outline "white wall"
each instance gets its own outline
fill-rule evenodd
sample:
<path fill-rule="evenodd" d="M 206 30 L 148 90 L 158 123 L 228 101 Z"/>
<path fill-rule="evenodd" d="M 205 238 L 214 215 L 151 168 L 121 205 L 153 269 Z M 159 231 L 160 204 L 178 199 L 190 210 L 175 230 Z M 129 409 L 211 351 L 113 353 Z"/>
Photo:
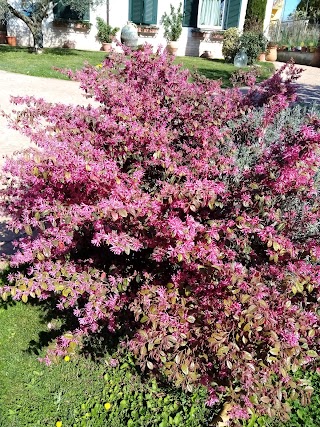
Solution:
<path fill-rule="evenodd" d="M 107 15 L 106 2 L 95 9 L 90 11 L 90 21 L 92 25 L 90 30 L 76 29 L 71 26 L 66 26 L 58 27 L 53 24 L 53 14 L 51 9 L 47 19 L 43 22 L 44 42 L 44 47 L 62 47 L 64 43 L 68 41 L 74 43 L 76 49 L 91 50 L 100 50 L 100 44 L 96 39 L 97 30 L 96 27 L 96 17 L 100 17 L 106 20 Z M 200 56 L 207 51 L 211 53 L 211 57 L 218 58 L 222 58 L 221 43 L 205 41 L 201 34 L 196 34 L 189 28 L 184 27 L 179 41 L 180 45 L 177 55 L 180 56 L 188 55 L 193 56 Z M 160 29 L 155 37 L 139 37 L 139 44 L 147 42 L 156 49 L 159 45 L 165 47 L 166 43 L 160 23 L 161 18 L 165 11 L 170 12 L 170 4 L 177 8 L 182 0 L 158 0 L 158 4 L 157 25 Z M 109 21 L 112 26 L 121 28 L 128 22 L 129 6 L 129 0 L 109 0 Z M 8 22 L 8 35 L 16 36 L 18 45 L 27 46 L 32 46 L 32 36 L 27 27 L 21 20 L 13 18 Z M 117 37 L 120 41 L 120 30 Z M 248 0 L 242 0 L 246 4 Z M 22 0 L 14 0 L 17 2 Z"/>
<path fill-rule="evenodd" d="M 263 26 L 263 30 L 266 36 L 267 35 L 268 35 L 271 18 L 272 12 L 273 0 L 268 0 L 267 3 L 266 8 L 264 21 Z"/>

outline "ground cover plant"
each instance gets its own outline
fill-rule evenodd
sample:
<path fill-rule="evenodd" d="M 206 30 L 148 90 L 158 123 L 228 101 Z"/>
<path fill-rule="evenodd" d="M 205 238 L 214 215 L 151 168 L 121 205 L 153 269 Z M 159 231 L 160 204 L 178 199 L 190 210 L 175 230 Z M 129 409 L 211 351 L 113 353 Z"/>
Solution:
<path fill-rule="evenodd" d="M 83 51 L 71 49 L 54 48 L 50 49 L 44 49 L 42 55 L 31 54 L 28 48 L 0 46 L 0 69 L 6 71 L 24 74 L 41 77 L 45 77 L 61 79 L 67 79 L 68 77 L 60 73 L 56 68 L 67 68 L 74 71 L 79 70 L 83 67 L 84 63 L 88 62 L 92 65 L 98 65 L 103 61 L 106 55 L 105 52 Z M 202 74 L 211 79 L 221 79 L 224 87 L 231 86 L 229 80 L 232 74 L 236 69 L 232 64 L 226 64 L 220 60 L 212 60 L 203 58 L 187 57 L 177 57 L 175 63 L 182 63 L 184 67 Z M 260 63 L 261 69 L 258 81 L 264 80 L 270 76 L 274 70 L 273 63 Z"/>
<path fill-rule="evenodd" d="M 316 427 L 319 425 L 320 413 L 320 374 L 319 369 L 317 371 L 307 372 L 302 375 L 302 373 L 298 371 L 296 375 L 301 378 L 309 379 L 314 390 L 308 405 L 304 401 L 294 400 L 290 402 L 291 406 L 291 412 L 290 419 L 285 422 L 275 419 L 271 419 L 266 416 L 261 417 L 253 416 L 250 421 L 243 424 L 246 427 Z"/>
<path fill-rule="evenodd" d="M 244 96 L 236 89 L 222 91 L 218 83 L 201 77 L 193 79 L 164 54 L 154 54 L 146 48 L 136 52 L 108 57 L 101 68 L 88 66 L 76 75 L 87 96 L 93 96 L 100 106 L 79 107 L 49 104 L 42 100 L 16 98 L 15 102 L 28 108 L 18 113 L 16 126 L 38 146 L 8 161 L 4 170 L 6 187 L 2 192 L 2 206 L 13 217 L 11 227 L 27 232 L 10 262 L 13 267 L 27 266 L 25 273 L 10 274 L 12 285 L 2 288 L 2 297 L 20 300 L 55 298 L 58 310 L 74 314 L 74 327 L 60 337 L 44 359 L 46 363 L 65 357 L 71 357 L 84 338 L 98 333 L 122 336 L 121 346 L 129 347 L 142 371 L 151 372 L 190 392 L 200 385 L 207 386 L 209 407 L 227 402 L 231 419 L 249 418 L 252 412 L 285 418 L 289 407 L 287 400 L 301 393 L 307 401 L 312 393 L 311 384 L 292 375 L 301 367 L 312 369 L 317 357 L 319 330 L 318 300 L 319 296 L 319 161 L 320 121 L 316 115 L 306 115 L 293 126 L 281 115 L 295 98 L 292 83 L 300 73 L 292 64 Z"/>

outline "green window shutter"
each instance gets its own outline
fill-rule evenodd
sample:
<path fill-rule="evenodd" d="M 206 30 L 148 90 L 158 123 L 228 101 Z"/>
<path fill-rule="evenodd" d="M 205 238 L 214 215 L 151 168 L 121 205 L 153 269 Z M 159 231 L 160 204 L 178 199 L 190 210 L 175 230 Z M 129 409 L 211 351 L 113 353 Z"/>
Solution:
<path fill-rule="evenodd" d="M 199 0 L 184 0 L 183 19 L 183 26 L 186 27 L 190 27 L 197 28 L 198 8 L 199 4 Z"/>
<path fill-rule="evenodd" d="M 65 7 L 64 5 L 59 2 L 55 4 L 53 8 L 54 18 L 57 19 L 62 19 L 63 14 Z"/>
<path fill-rule="evenodd" d="M 82 20 L 86 22 L 89 22 L 90 20 L 90 7 L 88 4 L 88 7 L 83 15 L 83 16 Z"/>
<path fill-rule="evenodd" d="M 229 1 L 227 5 L 225 24 L 224 26 L 226 30 L 227 29 L 231 27 L 238 27 L 239 23 L 239 22 L 242 0 L 229 0 Z"/>
<path fill-rule="evenodd" d="M 157 14 L 158 4 L 158 0 L 144 0 L 144 7 L 143 24 L 157 24 Z"/>
<path fill-rule="evenodd" d="M 130 0 L 129 5 L 129 21 L 133 22 L 137 24 L 141 24 L 143 21 L 143 8 L 144 4 L 143 0 Z"/>

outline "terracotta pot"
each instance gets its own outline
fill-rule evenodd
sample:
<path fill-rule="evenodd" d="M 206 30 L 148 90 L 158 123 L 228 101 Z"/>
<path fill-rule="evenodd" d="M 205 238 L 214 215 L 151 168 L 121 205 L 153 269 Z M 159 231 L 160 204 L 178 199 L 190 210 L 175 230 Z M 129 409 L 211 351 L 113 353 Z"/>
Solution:
<path fill-rule="evenodd" d="M 264 53 L 260 53 L 258 56 L 258 61 L 263 62 L 267 61 L 266 60 L 266 54 Z"/>
<path fill-rule="evenodd" d="M 102 43 L 102 47 L 101 50 L 106 52 L 110 52 L 111 50 L 112 44 L 110 43 Z"/>
<path fill-rule="evenodd" d="M 14 36 L 6 36 L 7 44 L 11 46 L 16 46 L 17 44 L 16 37 Z"/>
<path fill-rule="evenodd" d="M 179 45 L 178 41 L 172 41 L 168 42 L 168 43 L 166 48 L 169 53 L 173 55 L 177 55 L 176 54 L 178 50 Z"/>
<path fill-rule="evenodd" d="M 269 49 L 268 50 L 266 56 L 266 61 L 270 61 L 273 62 L 277 60 L 277 46 L 271 46 L 267 48 Z"/>
<path fill-rule="evenodd" d="M 320 67 L 320 47 L 317 47 L 314 52 L 313 55 L 312 61 L 310 65 L 312 66 L 319 67 Z"/>

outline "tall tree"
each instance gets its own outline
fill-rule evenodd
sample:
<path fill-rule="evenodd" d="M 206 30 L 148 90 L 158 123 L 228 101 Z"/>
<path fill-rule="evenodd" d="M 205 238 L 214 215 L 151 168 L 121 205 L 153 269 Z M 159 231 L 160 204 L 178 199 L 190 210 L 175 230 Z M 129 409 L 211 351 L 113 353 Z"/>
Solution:
<path fill-rule="evenodd" d="M 246 13 L 244 28 L 247 31 L 252 31 L 263 32 L 263 24 L 265 15 L 267 0 L 248 0 L 248 3 Z"/>
<path fill-rule="evenodd" d="M 296 9 L 298 11 L 305 11 L 311 23 L 320 22 L 320 0 L 300 0 L 300 1 Z"/>
<path fill-rule="evenodd" d="M 100 3 L 102 3 L 102 0 L 20 0 L 20 2 L 13 2 L 9 0 L 0 0 L 0 15 L 8 17 L 8 16 L 12 15 L 21 20 L 26 24 L 32 34 L 33 38 L 34 48 L 43 48 L 43 21 L 48 15 L 50 8 L 58 5 L 69 6 L 71 10 L 77 13 L 81 19 L 90 6 L 95 6 Z"/>

